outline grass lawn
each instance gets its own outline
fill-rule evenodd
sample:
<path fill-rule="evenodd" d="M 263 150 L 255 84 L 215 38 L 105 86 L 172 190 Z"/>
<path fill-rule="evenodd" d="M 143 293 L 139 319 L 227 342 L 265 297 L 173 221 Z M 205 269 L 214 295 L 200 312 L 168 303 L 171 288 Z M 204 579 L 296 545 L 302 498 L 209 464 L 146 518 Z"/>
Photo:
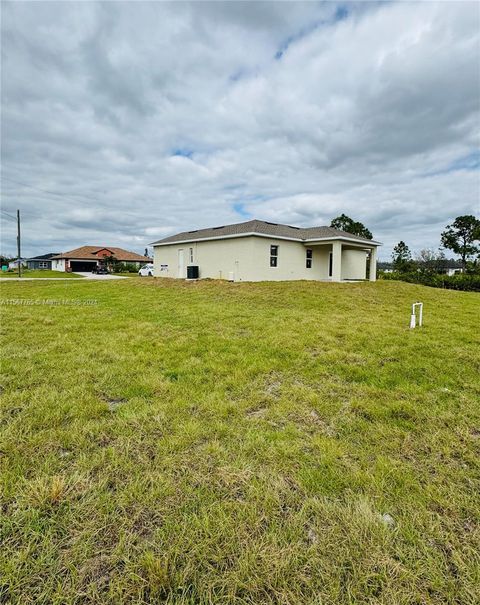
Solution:
<path fill-rule="evenodd" d="M 22 277 L 29 278 L 82 278 L 82 276 L 74 273 L 61 272 L 52 270 L 28 270 L 26 269 L 21 271 Z M 18 278 L 18 272 L 16 271 L 14 272 L 0 272 L 0 278 Z"/>
<path fill-rule="evenodd" d="M 136 604 L 165 603 L 185 605 L 475 604 L 480 602 L 480 295 L 394 282 L 350 284 L 294 283 L 245 284 L 140 280 L 1 283 L 2 299 L 92 301 L 97 304 L 1 305 L 3 344 L 0 462 L 0 602 L 16 604 Z M 408 330 L 410 306 L 416 299 L 424 302 L 424 329 Z"/>

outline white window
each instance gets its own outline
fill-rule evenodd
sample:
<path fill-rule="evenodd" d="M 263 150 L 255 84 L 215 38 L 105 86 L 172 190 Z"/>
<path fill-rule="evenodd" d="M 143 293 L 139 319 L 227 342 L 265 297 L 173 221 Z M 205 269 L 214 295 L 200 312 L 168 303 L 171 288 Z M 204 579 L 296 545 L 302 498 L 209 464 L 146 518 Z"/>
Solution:
<path fill-rule="evenodd" d="M 39 267 L 40 269 L 44 269 L 48 268 L 48 262 L 41 261 L 40 263 L 39 261 Z"/>
<path fill-rule="evenodd" d="M 270 267 L 277 267 L 278 265 L 278 250 L 279 246 L 277 245 L 271 245 L 270 248 Z"/>
<path fill-rule="evenodd" d="M 311 249 L 307 249 L 306 252 L 306 268 L 308 269 L 312 268 L 313 250 Z"/>
<path fill-rule="evenodd" d="M 190 249 L 189 247 L 189 260 L 190 264 L 193 264 L 194 260 L 194 251 L 192 246 Z"/>

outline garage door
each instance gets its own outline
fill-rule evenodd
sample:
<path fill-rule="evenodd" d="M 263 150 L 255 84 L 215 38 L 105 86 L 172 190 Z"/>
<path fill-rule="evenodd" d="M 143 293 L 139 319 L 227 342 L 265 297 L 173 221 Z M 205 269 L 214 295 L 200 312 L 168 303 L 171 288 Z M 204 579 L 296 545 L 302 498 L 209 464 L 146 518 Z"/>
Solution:
<path fill-rule="evenodd" d="M 90 272 L 94 269 L 96 265 L 96 261 L 71 261 L 70 266 L 73 272 Z"/>

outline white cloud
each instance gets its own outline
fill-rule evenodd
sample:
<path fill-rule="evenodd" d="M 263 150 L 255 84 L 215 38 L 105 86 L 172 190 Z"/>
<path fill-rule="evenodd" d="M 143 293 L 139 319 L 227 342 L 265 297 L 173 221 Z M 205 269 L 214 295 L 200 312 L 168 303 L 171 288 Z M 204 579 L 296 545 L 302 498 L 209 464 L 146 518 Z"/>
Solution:
<path fill-rule="evenodd" d="M 479 12 L 478 3 L 448 3 L 348 4 L 348 14 L 333 3 L 83 3 L 53 4 L 40 2 L 4 4 L 2 47 L 4 55 L 2 82 L 2 198 L 8 211 L 20 206 L 24 220 L 24 247 L 29 254 L 65 249 L 88 243 L 109 244 L 141 249 L 152 240 L 178 230 L 242 221 L 245 215 L 304 226 L 325 223 L 342 212 L 364 222 L 385 245 L 384 258 L 393 244 L 403 238 L 414 248 L 438 245 L 440 230 L 459 213 L 480 213 L 480 191 L 478 163 L 480 87 Z M 14 252 L 14 224 L 2 223 L 2 251 Z"/>

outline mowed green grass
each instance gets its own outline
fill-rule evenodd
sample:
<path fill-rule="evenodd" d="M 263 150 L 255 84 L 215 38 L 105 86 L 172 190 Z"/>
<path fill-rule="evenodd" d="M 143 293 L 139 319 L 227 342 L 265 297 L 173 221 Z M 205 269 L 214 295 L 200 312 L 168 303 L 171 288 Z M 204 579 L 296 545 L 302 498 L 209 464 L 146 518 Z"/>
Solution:
<path fill-rule="evenodd" d="M 479 294 L 431 289 L 399 282 L 347 284 L 299 283 L 243 284 L 163 281 L 145 278 L 107 282 L 32 282 L 0 284 L 2 299 L 97 301 L 96 305 L 3 305 L 2 311 L 1 498 L 0 602 L 23 604 L 319 604 L 475 604 L 480 602 L 480 381 Z M 424 301 L 424 329 L 408 330 L 410 306 L 416 300 Z"/>
<path fill-rule="evenodd" d="M 21 278 L 82 278 L 83 276 L 74 273 L 64 272 L 59 272 L 59 271 L 44 269 L 46 270 L 34 270 L 22 269 L 21 274 Z M 13 272 L 0 272 L 0 278 L 18 278 L 18 270 Z"/>

